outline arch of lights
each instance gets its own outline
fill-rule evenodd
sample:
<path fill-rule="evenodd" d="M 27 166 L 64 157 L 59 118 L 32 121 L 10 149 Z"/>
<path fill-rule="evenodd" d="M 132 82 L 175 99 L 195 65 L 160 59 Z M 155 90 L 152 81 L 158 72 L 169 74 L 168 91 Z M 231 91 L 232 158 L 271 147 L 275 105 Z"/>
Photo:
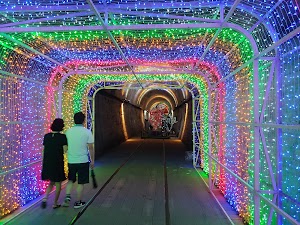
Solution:
<path fill-rule="evenodd" d="M 257 21 L 250 21 L 249 27 L 245 24 L 235 25 L 235 12 L 245 11 L 248 15 L 256 13 L 255 8 L 248 6 L 245 1 L 235 1 L 229 9 L 224 6 L 217 8 L 220 13 L 218 18 L 198 19 L 207 23 L 197 24 L 197 18 L 187 18 L 193 23 L 185 24 L 157 24 L 149 30 L 145 30 L 146 25 L 135 24 L 129 16 L 122 22 L 114 20 L 116 26 L 108 28 L 112 35 L 130 54 L 127 61 L 115 53 L 120 49 L 112 47 L 113 43 L 103 27 L 94 27 L 94 32 L 85 27 L 78 31 L 78 27 L 70 27 L 69 32 L 59 33 L 64 28 L 26 27 L 18 27 L 13 30 L 8 26 L 0 26 L 1 57 L 0 61 L 1 87 L 0 128 L 2 151 L 0 179 L 0 216 L 5 215 L 41 195 L 44 191 L 45 185 L 39 179 L 41 152 L 41 138 L 48 129 L 49 122 L 57 115 L 61 115 L 69 124 L 72 113 L 78 110 L 89 110 L 93 91 L 103 87 L 118 88 L 127 82 L 136 83 L 134 89 L 149 81 L 162 82 L 172 81 L 179 77 L 182 81 L 182 85 L 169 87 L 189 90 L 193 96 L 193 110 L 194 164 L 195 168 L 201 167 L 210 176 L 209 189 L 213 189 L 214 185 L 218 186 L 228 201 L 248 223 L 267 224 L 271 223 L 283 224 L 299 222 L 299 186 L 295 177 L 299 172 L 299 73 L 300 54 L 299 45 L 299 8 L 294 1 L 279 1 L 266 12 L 262 10 L 266 3 L 257 4 L 256 9 L 260 9 L 264 16 L 257 16 Z M 140 65 L 158 70 L 157 74 L 134 73 Z M 283 18 L 288 15 L 293 15 L 283 23 L 279 23 L 276 18 Z M 176 50 L 176 56 L 170 52 L 163 55 L 163 50 L 172 49 Z M 68 110 L 65 106 L 71 102 L 73 106 Z M 92 7 L 98 16 L 101 10 Z M 128 15 L 134 15 L 138 13 L 129 10 Z M 163 38 L 167 39 L 164 45 L 160 45 Z M 32 31 L 45 33 L 23 33 Z M 210 6 L 203 4 L 197 8 Z M 161 18 L 167 18 L 172 16 L 165 15 Z M 168 74 L 164 74 L 164 70 L 169 70 Z M 173 16 L 173 21 L 180 17 Z M 165 58 L 155 59 L 160 55 Z M 242 7 L 236 8 L 240 2 Z M 151 57 L 145 55 L 146 50 Z M 50 20 L 40 20 L 36 23 Z M 164 34 L 157 29 L 163 29 Z M 280 26 L 287 26 L 283 30 Z"/>

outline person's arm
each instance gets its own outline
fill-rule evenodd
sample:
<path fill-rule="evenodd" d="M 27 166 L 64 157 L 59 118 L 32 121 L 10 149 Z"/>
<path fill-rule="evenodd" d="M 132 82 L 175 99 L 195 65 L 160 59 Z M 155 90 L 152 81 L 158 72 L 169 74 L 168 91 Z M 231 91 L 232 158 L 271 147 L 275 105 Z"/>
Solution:
<path fill-rule="evenodd" d="M 45 137 L 44 135 L 43 141 L 43 145 L 42 156 L 42 160 L 44 160 L 44 156 L 45 144 Z"/>
<path fill-rule="evenodd" d="M 64 134 L 63 147 L 63 152 L 66 153 L 67 153 L 68 149 L 68 143 L 66 134 Z"/>
<path fill-rule="evenodd" d="M 63 149 L 64 153 L 67 153 L 68 149 L 68 146 L 67 145 L 63 145 Z"/>
<path fill-rule="evenodd" d="M 88 143 L 88 147 L 90 155 L 90 160 L 91 160 L 90 164 L 90 168 L 93 169 L 94 167 L 95 156 L 94 143 Z"/>

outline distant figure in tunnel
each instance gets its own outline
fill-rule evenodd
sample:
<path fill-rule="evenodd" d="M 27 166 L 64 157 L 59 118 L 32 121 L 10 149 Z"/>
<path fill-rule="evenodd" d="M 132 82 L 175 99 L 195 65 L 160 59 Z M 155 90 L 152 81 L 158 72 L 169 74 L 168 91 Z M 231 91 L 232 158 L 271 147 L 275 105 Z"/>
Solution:
<path fill-rule="evenodd" d="M 61 206 L 57 203 L 61 190 L 61 182 L 66 180 L 64 169 L 64 158 L 63 154 L 67 151 L 67 139 L 65 134 L 60 133 L 64 127 L 64 122 L 61 118 L 56 118 L 53 122 L 50 128 L 51 128 L 52 132 L 45 135 L 43 141 L 44 148 L 43 153 L 42 179 L 43 180 L 50 181 L 46 190 L 46 194 L 42 201 L 42 208 L 46 208 L 47 204 L 47 199 L 54 185 L 56 186 L 56 193 L 53 208 L 57 208 Z"/>
<path fill-rule="evenodd" d="M 70 203 L 71 199 L 71 192 L 73 185 L 77 179 L 76 175 L 78 175 L 77 194 L 77 198 L 74 204 L 74 208 L 80 208 L 86 204 L 82 200 L 84 184 L 89 183 L 89 166 L 92 170 L 94 167 L 94 139 L 91 131 L 83 126 L 85 120 L 85 116 L 82 112 L 74 113 L 74 121 L 75 125 L 66 131 L 66 134 L 68 142 L 68 150 L 67 154 L 68 158 L 68 167 L 69 171 L 68 176 L 68 182 L 66 188 L 66 195 L 65 200 L 63 204 L 64 207 L 68 207 Z"/>

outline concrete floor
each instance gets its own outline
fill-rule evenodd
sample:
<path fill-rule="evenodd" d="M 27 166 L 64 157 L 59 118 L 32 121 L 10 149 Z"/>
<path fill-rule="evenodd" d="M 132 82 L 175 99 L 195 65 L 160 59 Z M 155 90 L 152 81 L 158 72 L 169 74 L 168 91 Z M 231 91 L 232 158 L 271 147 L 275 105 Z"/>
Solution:
<path fill-rule="evenodd" d="M 127 163 L 122 167 L 94 200 L 89 205 L 75 224 L 90 225 L 96 224 L 111 225 L 213 225 L 242 224 L 241 220 L 220 195 L 217 194 L 220 204 L 218 204 L 197 172 L 192 166 L 192 162 L 188 162 L 184 160 L 185 146 L 178 140 L 170 139 L 166 140 L 144 139 L 130 139 L 96 161 L 95 171 L 98 183 L 98 189 L 93 189 L 91 183 L 87 185 L 84 191 L 85 196 L 84 200 L 88 202 L 115 171 L 128 157 L 131 153 L 135 152 Z M 14 214 L 20 214 L 12 219 L 13 215 L 3 220 L 0 224 L 33 225 L 58 225 L 69 224 L 82 209 L 75 209 L 71 206 L 67 208 L 52 209 L 53 195 L 52 193 L 46 209 L 42 209 L 38 200 L 34 203 L 19 210 Z M 59 200 L 63 201 L 65 193 L 63 189 Z M 166 161 L 166 174 L 164 168 L 164 157 Z M 75 189 L 72 197 L 75 199 Z M 219 205 L 223 205 L 223 210 Z"/>

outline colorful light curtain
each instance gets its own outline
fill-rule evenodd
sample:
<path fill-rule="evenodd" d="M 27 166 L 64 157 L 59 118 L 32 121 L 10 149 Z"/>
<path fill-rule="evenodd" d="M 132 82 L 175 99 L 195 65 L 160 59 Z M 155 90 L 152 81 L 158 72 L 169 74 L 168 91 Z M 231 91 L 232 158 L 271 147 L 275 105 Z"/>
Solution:
<path fill-rule="evenodd" d="M 0 34 L 0 57 L 1 81 L 1 121 L 7 123 L 0 129 L 2 148 L 0 187 L 0 217 L 4 216 L 41 195 L 45 190 L 45 183 L 40 180 L 42 140 L 43 134 L 48 131 L 51 120 L 56 117 L 59 105 L 57 103 L 61 93 L 62 101 L 62 117 L 66 120 L 67 129 L 72 123 L 72 116 L 74 112 L 87 109 L 88 98 L 91 93 L 91 88 L 96 87 L 102 82 L 118 82 L 122 85 L 137 82 L 136 78 L 104 31 L 81 31 L 65 32 L 10 34 L 17 39 L 52 59 L 51 61 L 9 40 L 5 36 Z M 206 51 L 207 47 L 218 29 L 206 29 L 184 29 L 146 30 L 133 31 L 127 30 L 111 32 L 124 51 L 125 55 L 132 66 L 140 66 L 140 70 L 136 71 L 138 79 L 142 82 L 164 82 L 180 80 L 191 90 L 195 96 L 199 96 L 201 108 L 193 112 L 200 121 L 197 125 L 201 131 L 201 137 L 199 149 L 200 166 L 207 174 L 208 170 L 208 144 L 209 121 L 212 119 L 221 123 L 214 126 L 212 137 L 212 155 L 245 181 L 253 186 L 254 172 L 253 157 L 254 153 L 253 138 L 253 128 L 245 124 L 253 122 L 253 64 L 251 63 L 218 85 L 217 89 L 211 92 L 211 86 L 227 76 L 253 57 L 253 51 L 250 41 L 238 31 L 228 28 L 222 29 L 212 46 Z M 299 198 L 299 186 L 293 178 L 299 173 L 300 167 L 292 168 L 293 160 L 299 160 L 299 133 L 288 130 L 282 130 L 282 153 L 280 160 L 272 136 L 276 134 L 273 129 L 267 127 L 264 131 L 270 144 L 271 164 L 275 172 L 282 167 L 282 177 L 281 206 L 298 220 L 300 208 L 293 200 Z M 282 120 L 286 124 L 299 122 L 299 54 L 299 47 L 290 55 L 284 54 L 282 58 L 285 63 L 281 69 L 285 94 L 281 101 L 283 113 Z M 214 163 L 212 172 L 215 183 L 221 190 L 227 200 L 250 225 L 253 219 L 253 203 L 250 191 L 229 173 Z M 260 100 L 262 105 L 268 76 L 271 65 L 262 60 L 259 65 L 260 83 Z M 275 122 L 277 104 L 270 103 L 277 97 L 276 81 L 271 86 L 274 90 L 271 95 L 264 120 Z M 271 183 L 267 164 L 261 160 L 261 184 L 267 189 Z M 261 214 L 262 224 L 266 224 L 269 207 L 263 205 Z M 143 72 L 160 66 L 161 74 L 137 74 Z M 185 72 L 162 74 L 171 68 L 181 70 L 188 69 L 190 73 Z M 287 65 L 290 60 L 294 61 L 294 65 Z M 213 118 L 208 117 L 211 109 Z M 242 125 L 233 124 L 237 122 L 245 123 Z M 297 148 L 295 152 L 288 149 Z M 258 47 L 265 48 L 263 43 Z M 124 74 L 113 74 L 121 71 Z M 82 75 L 77 71 L 85 71 Z M 60 85 L 64 89 L 59 91 Z M 209 99 L 211 104 L 209 109 Z"/>

